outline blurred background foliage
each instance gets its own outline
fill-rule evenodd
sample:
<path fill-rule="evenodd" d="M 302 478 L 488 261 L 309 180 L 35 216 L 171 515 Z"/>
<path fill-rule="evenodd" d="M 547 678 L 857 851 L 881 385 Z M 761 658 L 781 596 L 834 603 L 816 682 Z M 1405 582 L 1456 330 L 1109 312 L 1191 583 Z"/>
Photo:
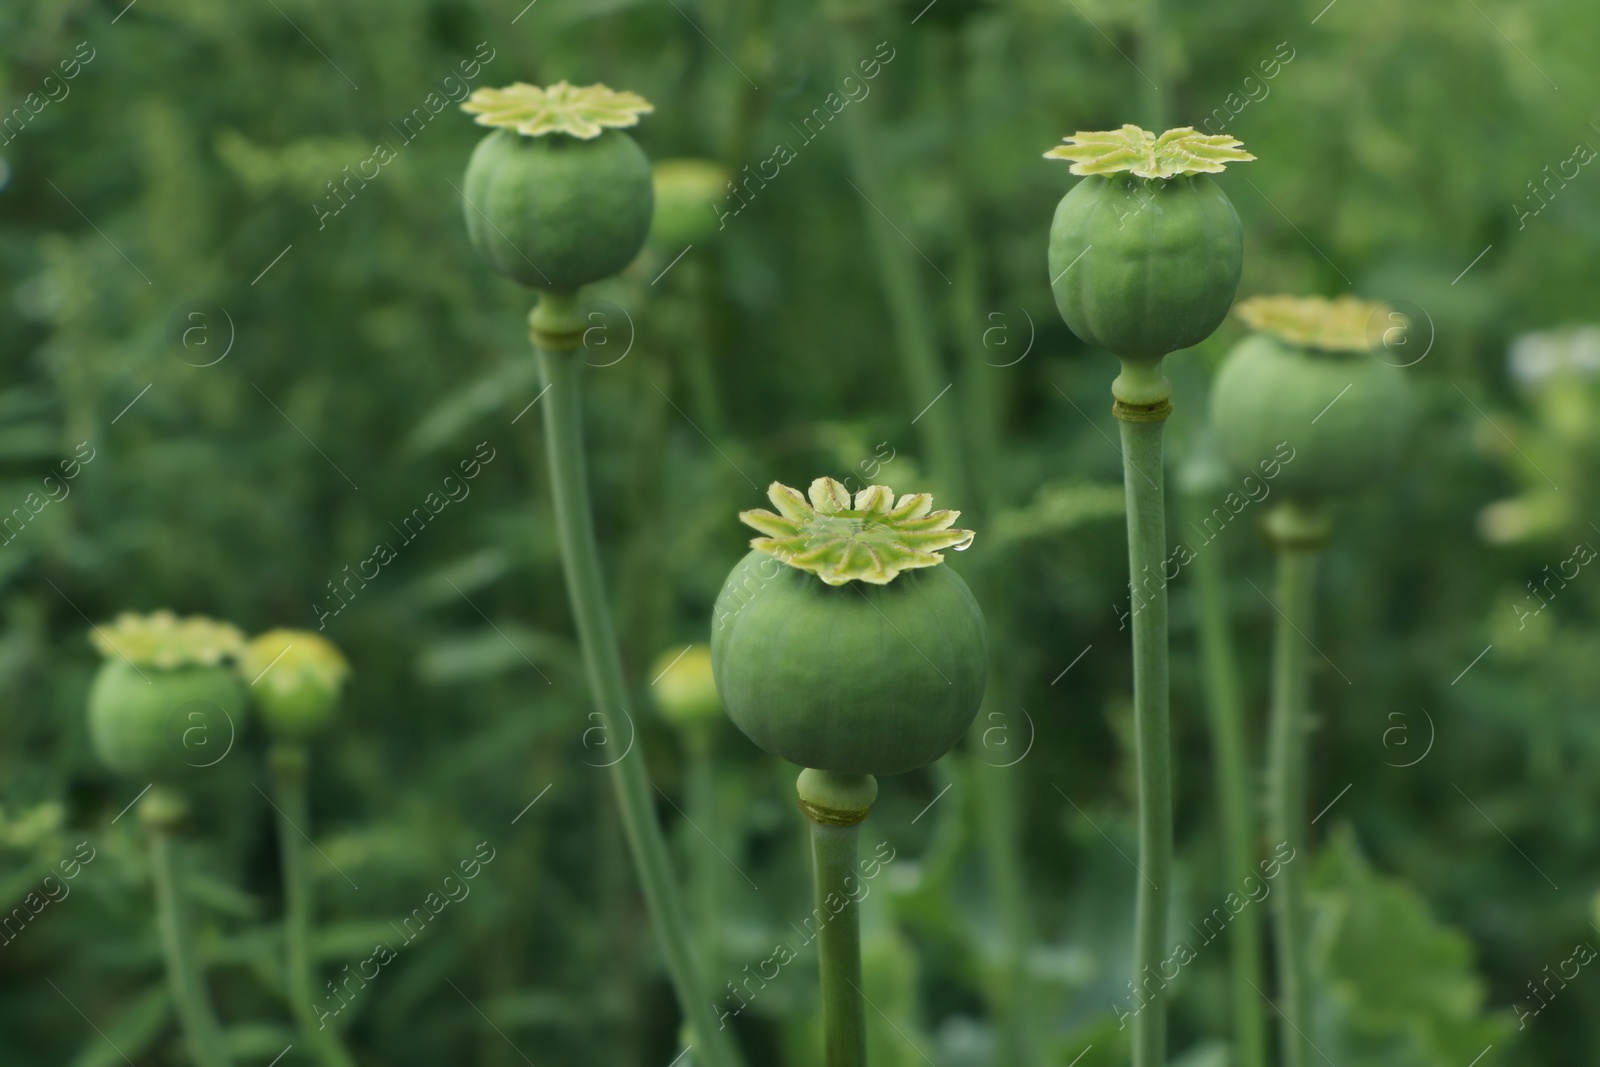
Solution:
<path fill-rule="evenodd" d="M 683 817 L 694 741 L 650 712 L 649 665 L 707 634 L 710 603 L 748 536 L 734 518 L 774 479 L 802 485 L 818 474 L 934 489 L 981 533 L 959 566 L 978 587 L 997 647 L 994 693 L 965 748 L 934 768 L 887 782 L 868 830 L 896 851 L 866 907 L 868 992 L 881 1012 L 877 1064 L 1119 1063 L 1133 885 L 1125 570 L 1108 356 L 1084 350 L 1055 316 L 1043 263 L 1047 224 L 1070 176 L 1040 154 L 1071 131 L 1165 118 L 1239 135 L 1260 160 L 1221 176 L 1247 227 L 1244 295 L 1281 290 L 1390 299 L 1409 315 L 1422 427 L 1391 479 L 1343 511 L 1325 572 L 1312 807 L 1338 799 L 1316 826 L 1317 1043 L 1342 1067 L 1522 1063 L 1587 1061 L 1600 1054 L 1600 979 L 1583 973 L 1542 1006 L 1529 987 L 1598 932 L 1591 924 L 1600 790 L 1600 576 L 1541 585 L 1578 544 L 1600 544 L 1591 486 L 1600 464 L 1600 358 L 1593 333 L 1549 333 L 1593 320 L 1600 219 L 1593 168 L 1540 185 L 1595 144 L 1594 10 L 1558 1 L 1170 5 L 1081 0 L 914 0 L 831 11 L 797 0 L 352 0 L 346 1 L 34 0 L 0 7 L 0 86 L 10 123 L 0 140 L 0 508 L 19 506 L 85 441 L 94 458 L 0 550 L 0 904 L 12 909 L 81 841 L 97 851 L 71 890 L 0 948 L 0 1062 L 30 1064 L 184 1063 L 160 971 L 137 820 L 117 818 L 140 786 L 106 774 L 86 745 L 87 626 L 125 609 L 211 613 L 248 629 L 316 626 L 337 582 L 465 458 L 493 453 L 466 500 L 451 505 L 325 625 L 355 667 L 340 727 L 313 752 L 323 971 L 355 963 L 483 840 L 498 859 L 340 1018 L 363 1064 L 667 1064 L 683 1047 L 599 765 L 632 739 L 644 747 L 684 869 L 713 884 L 696 915 L 714 986 L 737 979 L 810 910 L 791 774 L 720 723 L 708 739 L 714 799 L 701 835 Z M 490 57 L 472 84 L 604 80 L 656 103 L 636 135 L 655 159 L 698 157 L 744 179 L 786 143 L 794 156 L 737 201 L 696 193 L 625 276 L 592 290 L 587 382 L 591 473 L 624 651 L 642 703 L 628 736 L 589 719 L 550 521 L 524 317 L 531 297 L 479 265 L 465 242 L 457 183 L 478 132 L 445 96 L 473 53 Z M 242 1059 L 266 1064 L 292 1040 L 278 967 L 282 906 L 259 738 L 249 731 L 205 778 L 196 823 L 211 981 Z M 1188 575 L 1172 586 L 1181 930 L 1224 896 Z M 804 953 L 733 1021 L 754 1064 L 816 1063 L 814 961 Z M 1245 522 L 1219 537 L 1257 743 L 1271 618 L 1266 557 Z M 1177 981 L 1174 1048 L 1187 1066 L 1227 1063 L 1225 951 L 1209 950 Z M 1200 349 L 1168 361 L 1178 389 L 1168 464 L 1178 470 L 1198 437 L 1209 371 L 1242 329 L 1232 321 Z M 884 60 L 865 95 L 808 140 L 800 123 L 845 86 L 841 67 Z M 395 153 L 373 179 L 330 191 L 382 144 Z M 931 347 L 938 380 L 916 379 L 897 351 Z"/>

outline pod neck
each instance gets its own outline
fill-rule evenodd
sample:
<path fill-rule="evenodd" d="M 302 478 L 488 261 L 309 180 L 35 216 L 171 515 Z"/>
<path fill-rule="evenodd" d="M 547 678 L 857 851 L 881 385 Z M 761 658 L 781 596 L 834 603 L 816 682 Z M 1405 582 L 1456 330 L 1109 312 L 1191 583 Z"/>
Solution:
<path fill-rule="evenodd" d="M 1267 511 L 1262 523 L 1262 535 L 1271 549 L 1280 552 L 1294 551 L 1315 553 L 1325 547 L 1331 532 L 1331 521 L 1325 507 L 1319 503 L 1299 500 L 1285 500 Z"/>
<path fill-rule="evenodd" d="M 1162 422 L 1172 413 L 1170 381 L 1162 374 L 1160 357 L 1154 360 L 1125 359 L 1121 360 L 1121 374 L 1112 382 L 1113 413 L 1118 419 L 1127 422 Z"/>
<path fill-rule="evenodd" d="M 537 303 L 528 316 L 529 340 L 534 347 L 545 351 L 562 352 L 574 351 L 583 347 L 584 321 L 578 309 L 578 290 L 568 292 L 542 292 Z"/>
<path fill-rule="evenodd" d="M 848 775 L 807 768 L 800 773 L 797 781 L 798 805 L 810 821 L 819 825 L 854 826 L 865 819 L 878 792 L 877 780 L 871 775 Z"/>
<path fill-rule="evenodd" d="M 150 788 L 139 804 L 139 816 L 142 823 L 155 832 L 170 833 L 182 827 L 187 822 L 190 810 L 189 802 L 177 788 L 162 783 Z"/>

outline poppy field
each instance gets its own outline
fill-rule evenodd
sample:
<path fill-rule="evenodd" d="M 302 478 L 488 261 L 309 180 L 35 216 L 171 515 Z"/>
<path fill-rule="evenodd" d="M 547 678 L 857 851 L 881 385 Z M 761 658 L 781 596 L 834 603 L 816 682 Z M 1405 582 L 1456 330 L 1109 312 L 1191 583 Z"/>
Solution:
<path fill-rule="evenodd" d="M 1600 317 L 1597 16 L 1581 5 L 1500 0 L 1171 3 L 1167 0 L 352 0 L 348 1 L 30 0 L 0 10 L 0 543 L 0 1064 L 28 1067 L 564 1067 L 1492 1067 L 1591 1062 L 1600 1039 L 1600 578 Z"/>

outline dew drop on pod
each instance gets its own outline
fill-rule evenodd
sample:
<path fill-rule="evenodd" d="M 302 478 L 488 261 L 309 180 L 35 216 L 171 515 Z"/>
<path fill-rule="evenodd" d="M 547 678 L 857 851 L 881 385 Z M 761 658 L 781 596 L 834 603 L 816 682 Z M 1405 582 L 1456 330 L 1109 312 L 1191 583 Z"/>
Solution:
<path fill-rule="evenodd" d="M 468 235 L 476 251 L 492 269 L 532 288 L 565 293 L 622 271 L 637 255 L 649 231 L 654 202 L 650 162 L 635 141 L 619 127 L 632 126 L 654 107 L 635 93 L 614 91 L 600 84 L 576 88 L 563 81 L 546 88 L 519 82 L 505 88 L 478 88 L 462 106 L 481 125 L 496 127 L 474 150 L 464 178 L 464 212 Z"/>
<path fill-rule="evenodd" d="M 983 615 L 965 581 L 943 563 L 942 549 L 965 549 L 973 532 L 951 528 L 959 512 L 933 509 L 930 494 L 904 494 L 897 501 L 888 486 L 872 485 L 851 496 L 839 481 L 821 477 L 810 485 L 809 500 L 796 490 L 774 482 L 767 494 L 779 513 L 758 509 L 741 513 L 740 519 L 763 534 L 729 576 L 716 604 L 711 648 L 717 685 L 732 721 L 760 748 L 803 767 L 847 775 L 897 775 L 935 762 L 959 741 L 975 717 L 986 682 L 987 638 Z"/>
<path fill-rule="evenodd" d="M 1159 135 L 1128 124 L 1119 131 L 1079 132 L 1045 154 L 1047 158 L 1074 160 L 1071 172 L 1084 178 L 1059 201 L 1051 227 L 1048 258 L 1052 289 L 1060 315 L 1080 339 L 1126 360 L 1157 360 L 1169 353 L 1198 344 L 1218 327 L 1229 310 L 1242 272 L 1242 225 L 1228 197 L 1209 174 L 1223 171 L 1225 163 L 1254 160 L 1231 136 L 1201 134 L 1186 126 Z"/>
<path fill-rule="evenodd" d="M 244 653 L 244 636 L 232 625 L 199 616 L 180 618 L 167 610 L 145 615 L 123 613 L 113 623 L 93 628 L 90 641 L 107 658 L 92 682 L 87 702 L 91 740 L 98 756 L 110 769 L 127 775 L 166 781 L 177 778 L 192 768 L 208 766 L 245 726 L 245 705 L 241 689 L 230 664 Z"/>
<path fill-rule="evenodd" d="M 336 647 L 315 632 L 277 628 L 250 639 L 239 665 L 239 674 L 249 685 L 249 694 L 269 734 L 276 740 L 296 742 L 310 738 L 326 727 L 334 715 L 342 687 L 349 674 L 348 663 Z"/>
<path fill-rule="evenodd" d="M 1293 461 L 1282 464 L 1275 487 L 1289 498 L 1313 504 L 1354 491 L 1392 470 L 1403 454 L 1410 415 L 1409 383 L 1400 368 L 1379 358 L 1374 324 L 1390 325 L 1392 319 L 1387 306 L 1346 296 L 1331 300 L 1318 297 L 1258 296 L 1241 302 L 1235 311 L 1253 332 L 1235 346 L 1216 375 L 1211 398 L 1212 432 L 1228 461 L 1248 470 L 1274 458 L 1282 444 L 1292 449 Z"/>

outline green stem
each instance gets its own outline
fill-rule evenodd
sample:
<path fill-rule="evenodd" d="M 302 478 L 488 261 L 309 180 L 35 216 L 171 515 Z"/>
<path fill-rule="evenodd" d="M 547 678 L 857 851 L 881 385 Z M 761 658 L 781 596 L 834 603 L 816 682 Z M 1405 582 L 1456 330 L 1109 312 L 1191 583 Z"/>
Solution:
<path fill-rule="evenodd" d="M 1256 834 L 1251 802 L 1253 761 L 1249 758 L 1237 665 L 1230 627 L 1226 583 L 1219 549 L 1203 545 L 1192 564 L 1199 610 L 1197 620 L 1203 682 L 1212 735 L 1213 767 L 1223 840 L 1224 883 L 1235 892 L 1256 874 Z M 1262 936 L 1257 910 L 1246 908 L 1228 928 L 1235 1060 L 1237 1067 L 1266 1067 L 1265 1023 L 1262 1006 Z"/>
<path fill-rule="evenodd" d="M 1139 33 L 1138 49 L 1144 94 L 1144 120 L 1150 129 L 1159 134 L 1166 129 L 1169 93 L 1166 87 L 1167 76 L 1162 41 L 1164 22 L 1163 0 L 1145 0 L 1146 11 Z"/>
<path fill-rule="evenodd" d="M 702 832 L 693 834 L 690 843 L 695 897 L 698 911 L 697 922 L 702 959 L 715 968 L 721 961 L 720 922 L 720 884 L 725 861 L 718 852 L 718 823 L 715 798 L 715 770 L 711 754 L 713 736 L 708 724 L 696 723 L 689 728 L 687 737 L 686 814 L 690 822 Z"/>
<path fill-rule="evenodd" d="M 931 328 L 932 319 L 912 255 L 916 254 L 881 211 L 892 204 L 878 166 L 876 150 L 879 143 L 867 104 L 848 107 L 842 116 L 851 179 L 857 187 L 867 234 L 891 317 L 894 336 L 912 403 L 918 408 L 928 405 L 915 419 L 921 450 L 932 474 L 950 500 L 966 499 L 960 435 L 954 421 L 959 406 L 942 395 L 951 383 L 941 363 Z M 870 55 L 851 22 L 859 14 L 837 16 L 833 33 L 837 68 L 842 76 L 857 74 L 854 64 Z"/>
<path fill-rule="evenodd" d="M 530 317 L 530 334 L 548 396 L 544 400 L 545 443 L 565 578 L 598 722 L 609 725 L 609 741 L 624 750 L 608 767 L 623 827 L 668 975 L 684 1014 L 695 1031 L 701 1060 L 710 1067 L 739 1067 L 742 1060 L 729 1034 L 721 1027 L 694 954 L 685 909 L 671 867 L 665 840 L 654 812 L 652 784 L 648 778 L 604 588 L 587 487 L 577 367 L 584 323 L 577 311 L 575 294 L 544 294 Z"/>
<path fill-rule="evenodd" d="M 1114 409 L 1121 427 L 1133 611 L 1132 640 L 1139 807 L 1139 876 L 1135 917 L 1134 984 L 1150 998 L 1133 1022 L 1133 1067 L 1165 1067 L 1167 994 L 1159 976 L 1167 953 L 1166 922 L 1171 890 L 1172 840 L 1172 795 L 1169 709 L 1168 626 L 1164 499 L 1163 438 L 1170 386 L 1156 364 L 1123 361 L 1123 374 L 1113 383 Z"/>
<path fill-rule="evenodd" d="M 860 825 L 877 793 L 876 779 L 867 775 L 840 775 L 809 769 L 802 771 L 797 784 L 801 809 L 807 816 L 811 840 L 819 968 L 824 1022 L 825 1067 L 867 1067 L 867 1054 L 858 899 L 862 898 L 860 879 L 856 872 Z"/>
<path fill-rule="evenodd" d="M 953 241 L 950 299 L 938 301 L 947 307 L 948 327 L 956 341 L 963 398 L 959 423 L 972 471 L 993 471 L 999 469 L 1001 392 L 1010 364 L 1022 353 L 1028 344 L 1005 313 L 984 315 L 985 247 L 974 234 L 973 210 L 983 183 L 977 177 L 984 161 L 968 149 L 978 133 L 962 106 L 962 94 L 969 67 L 967 45 L 959 30 L 930 26 L 923 66 L 923 93 L 944 114 L 948 140 L 945 167 L 953 181 L 955 194 L 946 222 Z M 973 479 L 972 494 L 962 505 L 969 518 L 981 507 L 981 515 L 992 515 L 997 500 L 997 478 Z"/>
<path fill-rule="evenodd" d="M 1033 1029 L 1033 1001 L 1029 954 L 1035 942 L 1019 846 L 1014 767 L 998 767 L 986 761 L 997 757 L 976 746 L 970 765 L 978 817 L 982 830 L 982 847 L 988 883 L 1003 924 L 1005 952 L 1001 1003 L 992 1005 L 1002 1022 L 1003 1063 L 1026 1067 L 1038 1063 L 1039 1052 Z M 1013 729 L 1014 738 L 1023 731 Z M 979 726 L 987 719 L 980 717 Z"/>
<path fill-rule="evenodd" d="M 681 340 L 684 368 L 694 409 L 707 435 L 713 438 L 720 437 L 724 430 L 723 407 L 717 379 L 708 273 L 700 263 L 685 263 L 683 285 L 687 291 L 690 308 L 685 317 L 688 321 L 688 328 Z"/>
<path fill-rule="evenodd" d="M 1021 848 L 1017 798 L 1018 764 L 1031 743 L 1030 728 L 1024 715 L 1018 714 L 1008 693 L 1004 661 L 992 655 L 989 680 L 977 723 L 969 732 L 966 752 L 948 754 L 945 760 L 965 762 L 980 834 L 980 845 L 987 885 L 1002 923 L 1004 959 L 989 997 L 989 1008 L 999 1022 L 999 1064 L 1011 1067 L 1032 1067 L 1040 1061 L 1039 1041 L 1034 1026 L 1035 1003 L 1029 957 L 1036 942 Z M 973 585 L 978 588 L 992 587 L 993 568 L 976 570 Z"/>
<path fill-rule="evenodd" d="M 166 786 L 153 787 L 141 803 L 141 819 L 149 829 L 151 858 L 158 908 L 158 928 L 171 990 L 191 1058 L 201 1067 L 232 1067 L 233 1060 L 211 1002 L 195 943 L 183 883 L 182 867 L 177 853 L 176 830 L 187 814 L 187 801 Z"/>
<path fill-rule="evenodd" d="M 1288 844 L 1292 861 L 1284 863 L 1277 880 L 1273 911 L 1278 975 L 1278 1008 L 1284 1023 L 1280 1030 L 1283 1067 L 1306 1067 L 1310 1019 L 1308 977 L 1305 940 L 1303 868 L 1306 864 L 1306 740 L 1314 585 L 1320 553 L 1315 534 L 1305 537 L 1306 527 L 1293 531 L 1303 536 L 1283 536 L 1294 525 L 1309 517 L 1286 503 L 1268 517 L 1269 532 L 1275 535 L 1277 563 L 1277 619 L 1274 641 L 1269 767 L 1271 834 L 1276 848 Z"/>
<path fill-rule="evenodd" d="M 863 1067 L 867 1063 L 864 1006 L 860 989 L 862 980 L 858 908 L 851 903 L 820 928 L 817 938 L 827 1067 Z M 858 853 L 859 825 L 832 826 L 809 822 L 814 870 L 815 915 L 828 916 L 825 900 L 845 894 L 844 879 L 854 874 Z"/>
<path fill-rule="evenodd" d="M 314 907 L 307 851 L 303 834 L 309 826 L 306 777 L 308 757 L 303 745 L 279 743 L 268 753 L 278 815 L 278 837 L 286 906 L 285 927 L 287 954 L 286 990 L 294 1018 L 303 1038 L 323 1067 L 354 1067 L 355 1061 L 345 1049 L 336 1028 L 322 1019 L 315 1005 L 326 998 L 318 995 L 314 964 L 310 946 Z"/>

